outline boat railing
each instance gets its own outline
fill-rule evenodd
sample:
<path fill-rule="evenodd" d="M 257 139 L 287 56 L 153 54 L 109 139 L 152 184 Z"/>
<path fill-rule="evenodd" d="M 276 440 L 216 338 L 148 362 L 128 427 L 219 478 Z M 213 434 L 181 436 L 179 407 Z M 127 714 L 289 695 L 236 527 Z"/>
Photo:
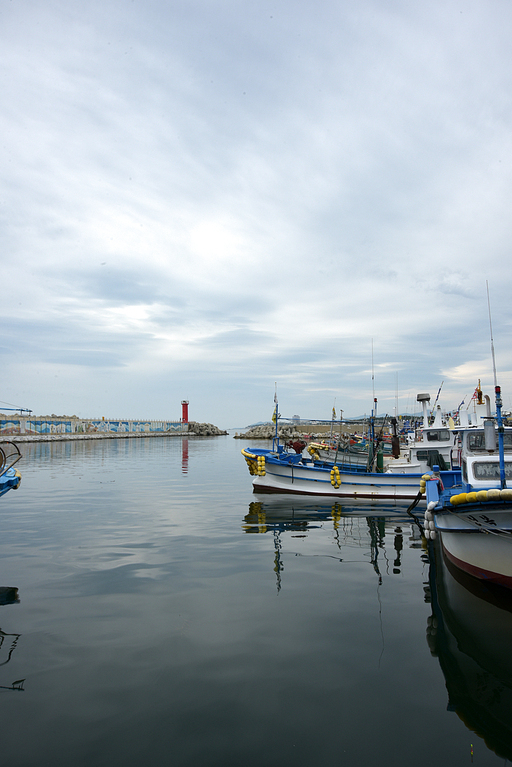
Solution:
<path fill-rule="evenodd" d="M 0 477 L 2 476 L 20 460 L 22 456 L 18 447 L 14 442 L 0 442 Z"/>

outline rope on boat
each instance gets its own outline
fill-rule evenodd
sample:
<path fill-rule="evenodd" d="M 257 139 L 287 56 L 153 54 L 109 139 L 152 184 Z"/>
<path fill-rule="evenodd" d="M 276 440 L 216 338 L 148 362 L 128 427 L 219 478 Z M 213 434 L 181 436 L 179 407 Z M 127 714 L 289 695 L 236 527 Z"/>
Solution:
<path fill-rule="evenodd" d="M 2 443 L 10 446 L 9 448 L 0 446 L 0 476 L 2 476 L 22 458 L 21 453 L 17 444 L 9 441 L 2 441 Z M 7 452 L 10 448 L 14 448 L 11 452 Z"/>
<path fill-rule="evenodd" d="M 406 511 L 407 514 L 410 514 L 412 511 L 417 505 L 422 498 L 423 492 L 425 491 L 421 490 L 420 490 L 417 495 L 415 499 L 413 501 L 409 506 Z"/>

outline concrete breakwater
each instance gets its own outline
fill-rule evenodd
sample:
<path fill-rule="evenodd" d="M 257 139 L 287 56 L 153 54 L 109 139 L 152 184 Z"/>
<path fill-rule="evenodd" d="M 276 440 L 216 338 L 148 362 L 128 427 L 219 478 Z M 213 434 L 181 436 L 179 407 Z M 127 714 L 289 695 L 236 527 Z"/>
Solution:
<path fill-rule="evenodd" d="M 173 436 L 217 436 L 228 433 L 209 423 L 170 421 L 91 419 L 80 419 L 75 416 L 44 416 L 36 418 L 30 417 L 8 417 L 0 413 L 0 438 L 15 442 L 56 441 L 92 439 L 108 439 Z"/>

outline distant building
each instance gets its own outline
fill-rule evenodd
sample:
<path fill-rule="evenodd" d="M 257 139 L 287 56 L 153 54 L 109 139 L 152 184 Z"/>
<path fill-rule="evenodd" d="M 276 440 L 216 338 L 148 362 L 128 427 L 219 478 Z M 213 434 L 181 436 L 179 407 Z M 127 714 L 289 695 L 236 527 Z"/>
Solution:
<path fill-rule="evenodd" d="M 291 420 L 295 423 L 299 423 L 300 421 L 300 416 L 298 415 L 293 415 Z"/>

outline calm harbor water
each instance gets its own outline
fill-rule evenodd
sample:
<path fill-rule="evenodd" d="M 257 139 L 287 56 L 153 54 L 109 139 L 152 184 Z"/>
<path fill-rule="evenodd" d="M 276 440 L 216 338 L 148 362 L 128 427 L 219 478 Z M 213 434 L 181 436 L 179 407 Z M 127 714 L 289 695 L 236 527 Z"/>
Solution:
<path fill-rule="evenodd" d="M 511 606 L 455 580 L 438 555 L 432 566 L 415 522 L 392 507 L 358 507 L 299 499 L 254 496 L 238 439 L 226 438 L 160 438 L 26 444 L 22 448 L 22 486 L 1 498 L 0 586 L 18 588 L 18 602 L 0 590 L 0 696 L 3 762 L 11 767 L 23 766 L 242 765 L 250 767 L 300 765 L 503 765 L 512 754 L 512 664 L 509 657 L 512 635 Z"/>

